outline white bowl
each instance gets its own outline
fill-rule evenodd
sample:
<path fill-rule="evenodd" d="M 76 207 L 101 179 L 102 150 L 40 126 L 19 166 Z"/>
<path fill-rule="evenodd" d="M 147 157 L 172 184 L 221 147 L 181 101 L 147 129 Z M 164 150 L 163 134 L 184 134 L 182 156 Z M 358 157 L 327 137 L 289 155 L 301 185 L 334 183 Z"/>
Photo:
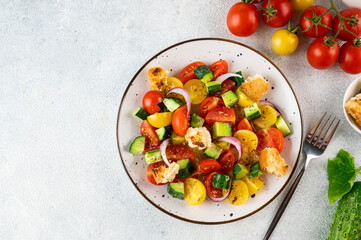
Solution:
<path fill-rule="evenodd" d="M 361 126 L 359 126 L 353 118 L 348 114 L 346 112 L 344 107 L 345 105 L 351 98 L 360 93 L 361 89 L 361 77 L 352 82 L 347 89 L 344 96 L 343 105 L 343 110 L 347 120 L 352 127 L 359 133 L 361 134 Z"/>

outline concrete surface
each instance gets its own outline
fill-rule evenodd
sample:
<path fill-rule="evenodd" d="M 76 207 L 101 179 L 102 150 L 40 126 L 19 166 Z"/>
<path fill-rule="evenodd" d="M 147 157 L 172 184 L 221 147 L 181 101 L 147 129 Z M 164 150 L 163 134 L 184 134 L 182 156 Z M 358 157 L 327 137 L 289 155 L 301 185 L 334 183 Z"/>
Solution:
<path fill-rule="evenodd" d="M 143 63 L 159 51 L 179 41 L 202 37 L 218 37 L 232 39 L 249 45 L 262 52 L 276 63 L 292 83 L 301 105 L 306 131 L 326 110 L 342 120 L 339 130 L 324 156 L 311 163 L 291 202 L 274 233 L 272 239 L 325 239 L 336 207 L 329 204 L 327 198 L 328 181 L 326 171 L 327 158 L 334 157 L 340 148 L 346 149 L 356 157 L 356 166 L 361 165 L 361 137 L 347 124 L 342 112 L 342 99 L 347 86 L 356 76 L 344 74 L 337 65 L 326 71 L 313 70 L 307 63 L 305 53 L 310 40 L 300 33 L 300 46 L 294 54 L 282 57 L 275 54 L 270 47 L 270 39 L 274 30 L 261 23 L 257 33 L 248 38 L 236 38 L 227 31 L 225 18 L 228 10 L 236 1 L 208 0 L 108 1 L 70 1 L 66 0 L 22 1 L 0 1 L 0 197 L 0 239 L 218 239 L 224 237 L 242 239 L 262 239 L 282 199 L 283 194 L 265 209 L 247 219 L 226 225 L 212 226 L 195 225 L 174 219 L 151 206 L 132 186 L 121 164 L 116 143 L 115 130 L 118 108 L 123 93 L 129 81 Z M 315 0 L 319 4 L 328 5 L 326 1 Z M 299 19 L 299 12 L 293 19 Z M 340 8 L 346 7 L 339 3 Z"/>

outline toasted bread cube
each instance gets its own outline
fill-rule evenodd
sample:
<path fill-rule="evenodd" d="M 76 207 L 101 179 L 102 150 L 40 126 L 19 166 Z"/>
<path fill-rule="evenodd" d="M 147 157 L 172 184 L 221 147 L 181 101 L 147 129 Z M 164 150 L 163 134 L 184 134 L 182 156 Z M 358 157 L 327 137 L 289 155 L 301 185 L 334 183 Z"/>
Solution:
<path fill-rule="evenodd" d="M 248 77 L 246 81 L 241 85 L 241 88 L 245 94 L 257 103 L 258 103 L 263 95 L 268 91 L 269 85 L 269 84 L 261 75 L 257 74 L 257 75 L 250 77 Z"/>
<path fill-rule="evenodd" d="M 278 177 L 282 177 L 286 174 L 288 170 L 288 166 L 285 161 L 281 156 L 277 149 L 275 148 L 267 148 L 265 149 L 264 149 L 260 152 L 259 161 L 261 169 L 266 172 L 270 174 L 272 174 Z"/>
<path fill-rule="evenodd" d="M 153 90 L 157 90 L 163 92 L 165 91 L 167 83 L 167 79 L 168 71 L 158 66 L 154 67 L 152 67 L 148 70 L 148 74 L 151 85 L 150 88 Z"/>
<path fill-rule="evenodd" d="M 361 126 L 361 94 L 359 94 L 349 100 L 345 105 L 345 109 L 347 113 L 353 117 L 357 123 Z"/>

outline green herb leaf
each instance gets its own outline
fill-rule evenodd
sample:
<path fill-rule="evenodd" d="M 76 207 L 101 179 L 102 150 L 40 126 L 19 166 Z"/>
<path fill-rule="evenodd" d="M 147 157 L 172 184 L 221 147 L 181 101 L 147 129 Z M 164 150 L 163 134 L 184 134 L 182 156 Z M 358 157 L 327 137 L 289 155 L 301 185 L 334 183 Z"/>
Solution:
<path fill-rule="evenodd" d="M 345 150 L 341 149 L 338 153 L 335 159 L 331 160 L 331 159 L 328 160 L 328 164 L 327 169 L 329 182 L 328 197 L 331 204 L 333 204 L 336 200 L 344 195 L 349 192 L 352 188 L 358 172 L 355 167 L 354 158 Z"/>

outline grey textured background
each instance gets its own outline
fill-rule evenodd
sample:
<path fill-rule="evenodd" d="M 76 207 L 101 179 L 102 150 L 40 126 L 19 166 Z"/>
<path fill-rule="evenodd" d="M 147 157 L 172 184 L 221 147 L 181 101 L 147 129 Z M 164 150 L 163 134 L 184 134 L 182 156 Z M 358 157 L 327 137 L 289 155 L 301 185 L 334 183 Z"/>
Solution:
<path fill-rule="evenodd" d="M 184 238 L 201 239 L 214 239 L 226 236 L 241 239 L 261 239 L 276 211 L 284 194 L 260 212 L 244 220 L 229 224 L 216 226 L 195 225 L 174 219 L 151 206 L 132 186 L 121 164 L 116 143 L 115 129 L 118 108 L 123 93 L 129 81 L 143 63 L 159 51 L 179 41 L 202 37 L 219 37 L 240 41 L 262 52 L 276 63 L 289 79 L 299 99 L 303 115 L 305 130 L 326 110 L 343 120 L 334 140 L 322 158 L 312 162 L 290 204 L 273 235 L 273 239 L 325 239 L 336 207 L 329 204 L 327 198 L 328 181 L 326 171 L 327 158 L 334 156 L 340 148 L 344 148 L 356 156 L 356 165 L 361 165 L 360 137 L 347 123 L 342 112 L 342 99 L 347 86 L 356 76 L 344 74 L 337 65 L 326 71 L 316 71 L 308 65 L 305 53 L 310 40 L 299 34 L 301 44 L 295 53 L 289 56 L 277 56 L 270 47 L 270 38 L 275 30 L 268 27 L 262 22 L 257 32 L 249 38 L 236 38 L 227 31 L 225 18 L 228 10 L 236 1 L 211 0 L 151 1 L 139 0 L 119 1 L 49 1 L 5 1 L 0 1 L 0 225 L 0 239 L 180 239 Z M 319 4 L 328 5 L 327 1 L 315 0 Z M 298 12 L 293 19 L 300 18 Z"/>

